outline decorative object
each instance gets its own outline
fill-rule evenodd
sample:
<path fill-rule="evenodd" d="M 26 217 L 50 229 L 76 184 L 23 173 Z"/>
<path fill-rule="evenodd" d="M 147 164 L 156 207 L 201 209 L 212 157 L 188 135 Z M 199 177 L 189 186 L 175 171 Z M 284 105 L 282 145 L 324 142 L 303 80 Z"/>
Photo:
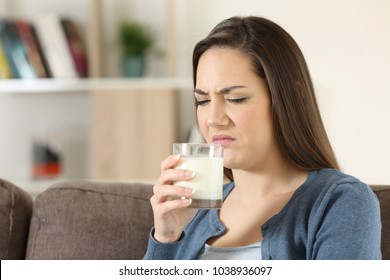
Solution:
<path fill-rule="evenodd" d="M 145 26 L 135 21 L 121 21 L 119 28 L 119 43 L 121 48 L 122 54 L 122 71 L 125 76 L 132 77 L 140 77 L 144 75 L 145 71 L 145 58 L 147 51 L 151 49 L 155 41 L 155 39 L 151 31 Z"/>

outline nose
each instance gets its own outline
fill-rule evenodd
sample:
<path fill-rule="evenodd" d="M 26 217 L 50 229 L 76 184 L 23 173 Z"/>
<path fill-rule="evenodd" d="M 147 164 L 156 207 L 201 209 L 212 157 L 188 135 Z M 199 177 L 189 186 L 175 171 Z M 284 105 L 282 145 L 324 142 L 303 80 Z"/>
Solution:
<path fill-rule="evenodd" d="M 215 127 L 226 126 L 228 123 L 228 118 L 223 105 L 218 102 L 211 102 L 210 104 L 208 117 L 206 123 L 208 127 Z"/>

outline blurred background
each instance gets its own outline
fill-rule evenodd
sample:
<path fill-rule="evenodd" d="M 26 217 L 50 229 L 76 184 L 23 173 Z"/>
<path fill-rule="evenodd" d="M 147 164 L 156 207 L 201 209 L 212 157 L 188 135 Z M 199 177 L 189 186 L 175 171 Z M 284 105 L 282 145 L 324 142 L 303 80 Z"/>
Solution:
<path fill-rule="evenodd" d="M 390 82 L 390 2 L 385 0 L 347 0 L 343 1 L 281 0 L 268 1 L 264 0 L 111 0 L 0 0 L 0 22 L 22 20 L 34 26 L 46 15 L 70 19 L 77 28 L 88 67 L 88 74 L 83 76 L 79 72 L 70 77 L 55 76 L 43 78 L 15 78 L 3 76 L 0 80 L 0 177 L 13 181 L 27 188 L 39 188 L 59 179 L 77 178 L 113 180 L 138 180 L 153 181 L 158 173 L 160 160 L 170 153 L 172 142 L 188 141 L 195 122 L 192 95 L 191 66 L 192 50 L 197 41 L 203 38 L 220 20 L 236 15 L 254 15 L 267 17 L 284 27 L 296 40 L 306 57 L 313 79 L 324 123 L 343 170 L 370 184 L 390 184 Z M 125 21 L 140 24 L 152 38 L 153 44 L 145 53 L 145 68 L 141 74 L 133 76 L 124 72 L 123 63 L 125 58 L 120 36 L 120 24 Z M 61 166 L 40 174 L 37 165 L 42 159 L 42 146 L 45 154 L 54 152 L 54 158 Z"/>

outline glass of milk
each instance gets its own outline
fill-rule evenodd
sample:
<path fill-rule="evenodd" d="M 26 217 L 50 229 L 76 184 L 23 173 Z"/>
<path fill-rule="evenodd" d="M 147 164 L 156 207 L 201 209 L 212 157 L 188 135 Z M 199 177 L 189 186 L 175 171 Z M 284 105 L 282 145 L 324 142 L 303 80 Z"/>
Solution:
<path fill-rule="evenodd" d="M 195 190 L 190 207 L 193 208 L 220 208 L 222 204 L 223 176 L 223 149 L 222 145 L 216 144 L 194 143 L 175 143 L 173 146 L 173 154 L 175 155 L 180 154 L 180 162 L 176 165 L 175 169 L 184 169 L 194 171 L 195 175 L 193 179 L 189 181 L 175 181 L 174 184 L 177 185 L 191 188 Z"/>

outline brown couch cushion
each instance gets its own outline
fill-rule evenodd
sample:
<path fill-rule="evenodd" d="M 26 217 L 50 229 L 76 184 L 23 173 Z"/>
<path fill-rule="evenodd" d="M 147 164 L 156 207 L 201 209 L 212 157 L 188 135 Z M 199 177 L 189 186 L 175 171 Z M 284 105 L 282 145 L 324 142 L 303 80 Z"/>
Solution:
<path fill-rule="evenodd" d="M 382 228 L 382 242 L 381 246 L 382 254 L 382 259 L 386 260 L 390 260 L 390 186 L 383 186 L 378 185 L 374 186 L 371 186 L 372 190 L 374 191 L 378 198 L 380 203 L 381 216 Z"/>
<path fill-rule="evenodd" d="M 150 206 L 149 199 L 152 194 L 152 185 L 135 183 L 106 183 L 84 182 L 64 182 L 56 185 L 38 196 L 35 203 L 26 258 L 31 259 L 140 259 L 144 255 L 149 231 L 152 226 L 153 214 Z M 371 186 L 380 201 L 382 225 L 382 259 L 390 259 L 390 186 Z M 4 240 L 3 214 L 1 211 L 0 241 Z M 0 202 L 3 209 L 4 200 L 3 188 L 0 188 Z M 3 259 L 3 248 L 0 248 L 0 255 Z"/>
<path fill-rule="evenodd" d="M 35 201 L 26 258 L 29 259 L 141 259 L 146 250 L 149 230 L 152 226 L 153 216 L 149 200 L 152 194 L 152 185 L 136 183 L 103 182 L 69 181 L 56 184 L 38 196 Z"/>
<path fill-rule="evenodd" d="M 32 210 L 32 198 L 23 190 L 7 181 L 0 179 L 0 259 L 4 260 L 9 259 L 24 259 L 31 214 Z"/>

